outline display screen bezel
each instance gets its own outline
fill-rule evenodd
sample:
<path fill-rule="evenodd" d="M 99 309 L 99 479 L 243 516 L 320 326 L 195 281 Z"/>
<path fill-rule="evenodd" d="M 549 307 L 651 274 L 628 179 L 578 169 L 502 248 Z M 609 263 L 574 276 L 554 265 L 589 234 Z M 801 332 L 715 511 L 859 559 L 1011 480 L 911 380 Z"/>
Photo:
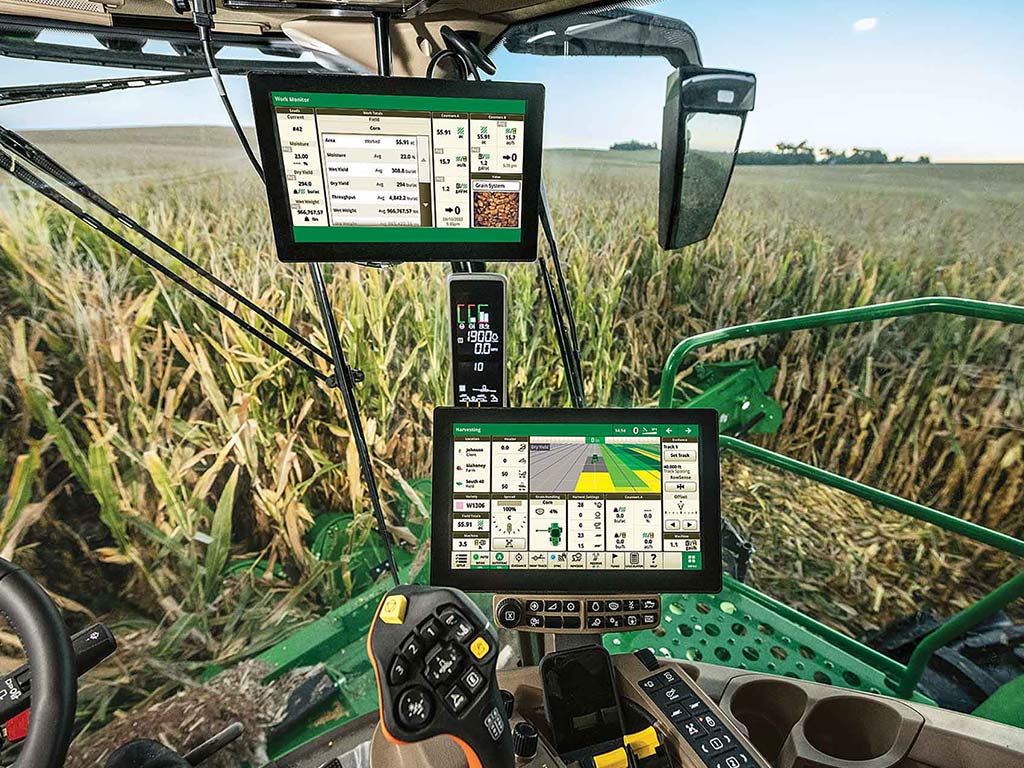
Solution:
<path fill-rule="evenodd" d="M 720 485 L 717 412 L 711 409 L 627 409 L 473 408 L 439 407 L 434 409 L 433 470 L 431 532 L 431 584 L 453 587 L 472 592 L 524 592 L 536 594 L 715 593 L 722 589 Z M 702 566 L 700 570 L 600 570 L 538 569 L 474 570 L 453 569 L 451 563 L 451 531 L 453 507 L 454 423 L 605 424 L 629 423 L 667 425 L 695 425 L 699 428 L 698 457 Z"/>
<path fill-rule="evenodd" d="M 280 261 L 296 263 L 321 262 L 371 262 L 394 263 L 474 260 L 504 262 L 533 262 L 537 256 L 539 190 L 540 186 L 543 136 L 544 85 L 529 83 L 459 81 L 324 74 L 303 75 L 253 72 L 248 77 L 277 253 Z M 524 156 L 521 201 L 520 242 L 403 241 L 399 242 L 297 242 L 294 235 L 285 173 L 272 96 L 273 92 L 312 93 L 351 93 L 381 95 L 519 100 L 526 101 L 523 150 Z M 436 233 L 439 228 L 423 228 Z M 397 227 L 404 232 L 411 228 Z"/>

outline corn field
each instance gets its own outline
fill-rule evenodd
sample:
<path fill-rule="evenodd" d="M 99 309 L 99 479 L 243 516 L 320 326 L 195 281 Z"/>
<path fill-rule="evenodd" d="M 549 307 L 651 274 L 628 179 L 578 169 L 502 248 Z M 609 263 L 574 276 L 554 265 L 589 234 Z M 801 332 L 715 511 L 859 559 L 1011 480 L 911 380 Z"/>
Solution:
<path fill-rule="evenodd" d="M 106 240 L 33 194 L 5 180 L 0 201 L 0 487 L 5 488 L 0 526 L 0 555 L 21 561 L 55 594 L 77 628 L 99 615 L 114 626 L 124 650 L 83 692 L 85 723 L 107 721 L 115 709 L 177 690 L 212 664 L 229 665 L 274 643 L 366 584 L 360 555 L 374 531 L 340 397 Z M 740 168 L 715 231 L 707 242 L 678 252 L 660 252 L 655 235 L 657 165 L 623 153 L 549 152 L 545 172 L 580 329 L 589 403 L 653 405 L 663 362 L 676 342 L 697 332 L 750 321 L 933 293 L 1024 304 L 1024 167 Z M 1023 329 L 992 323 L 925 317 L 735 343 L 704 359 L 754 358 L 780 369 L 773 394 L 786 412 L 779 434 L 759 439 L 766 446 L 1014 535 L 1024 534 Z M 729 458 L 722 473 L 726 511 L 758 546 L 753 583 L 851 633 L 878 627 L 923 604 L 948 613 L 1005 579 L 1015 568 L 1007 559 L 843 496 Z M 276 262 L 263 193 L 227 131 L 138 130 L 43 134 L 31 137 L 140 222 L 326 349 L 310 284 L 301 268 Z M 350 363 L 366 374 L 358 391 L 373 459 L 390 509 L 430 467 L 431 408 L 448 401 L 444 265 L 407 264 L 382 271 L 335 264 L 326 273 Z M 533 265 L 508 266 L 510 391 L 513 405 L 566 406 L 569 400 L 543 294 Z M 303 538 L 316 518 L 331 511 L 349 514 L 342 557 L 336 562 L 316 561 Z M 412 550 L 409 521 L 393 516 L 395 534 Z M 231 309 L 264 328 L 253 314 L 227 300 Z"/>

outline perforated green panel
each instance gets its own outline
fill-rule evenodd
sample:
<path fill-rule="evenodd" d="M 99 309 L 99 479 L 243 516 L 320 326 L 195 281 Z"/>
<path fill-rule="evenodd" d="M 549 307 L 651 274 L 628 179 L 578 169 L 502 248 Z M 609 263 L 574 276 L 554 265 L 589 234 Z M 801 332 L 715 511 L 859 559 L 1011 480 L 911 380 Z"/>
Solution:
<path fill-rule="evenodd" d="M 803 626 L 782 616 L 750 595 L 751 589 L 728 580 L 721 594 L 715 595 L 690 595 L 668 594 L 663 596 L 663 623 L 659 629 L 605 636 L 605 646 L 612 653 L 630 652 L 642 648 L 649 648 L 661 656 L 707 662 L 757 672 L 776 674 L 868 692 L 895 695 L 893 686 L 887 681 L 887 670 L 867 662 L 875 654 L 865 646 L 857 655 L 841 648 Z M 890 675 L 895 663 L 885 658 L 884 664 Z M 914 700 L 932 704 L 927 698 L 915 693 Z M 851 650 L 855 650 L 855 642 L 847 638 Z"/>

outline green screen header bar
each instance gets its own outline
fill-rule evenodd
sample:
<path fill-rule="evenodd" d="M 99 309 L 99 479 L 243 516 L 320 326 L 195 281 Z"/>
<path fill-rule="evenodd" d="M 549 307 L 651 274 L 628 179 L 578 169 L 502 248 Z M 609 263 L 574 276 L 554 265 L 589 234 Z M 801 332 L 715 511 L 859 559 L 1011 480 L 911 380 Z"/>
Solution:
<path fill-rule="evenodd" d="M 509 437 L 513 436 L 552 437 L 572 436 L 587 437 L 605 437 L 696 438 L 699 434 L 698 425 L 643 424 L 533 423 L 491 423 L 465 424 L 455 423 L 453 427 L 453 437 L 485 437 L 490 436 Z"/>
<path fill-rule="evenodd" d="M 453 97 L 435 97 L 342 93 L 308 93 L 272 92 L 271 97 L 275 108 L 302 108 L 399 110 L 433 112 L 465 112 L 511 114 L 523 115 L 526 111 L 526 100 Z"/>

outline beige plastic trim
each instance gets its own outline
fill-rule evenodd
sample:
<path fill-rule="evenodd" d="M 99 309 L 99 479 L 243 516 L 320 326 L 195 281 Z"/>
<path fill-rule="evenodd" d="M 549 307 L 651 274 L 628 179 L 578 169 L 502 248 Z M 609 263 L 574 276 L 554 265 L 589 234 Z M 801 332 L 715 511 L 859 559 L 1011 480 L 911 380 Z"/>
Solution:
<path fill-rule="evenodd" d="M 663 744 L 667 745 L 682 768 L 706 768 L 704 762 L 681 736 L 673 724 L 653 704 L 639 686 L 641 680 L 653 674 L 632 654 L 616 654 L 612 659 L 618 677 L 617 684 L 620 697 L 630 699 L 643 708 L 655 722 L 655 727 Z M 760 754 L 742 726 L 697 684 L 695 670 L 688 665 L 662 658 L 658 660 L 662 667 L 674 669 L 697 697 L 702 700 L 711 712 L 719 716 L 739 743 L 754 759 L 758 768 L 771 768 L 771 764 Z"/>
<path fill-rule="evenodd" d="M 766 752 L 765 728 L 784 731 L 775 748 L 780 752 L 793 728 L 818 702 L 828 699 L 856 699 L 856 706 L 893 707 L 901 723 L 918 724 L 917 733 L 898 768 L 1021 768 L 1024 764 L 1024 730 L 959 713 L 915 703 L 911 704 L 880 695 L 862 694 L 781 676 L 758 674 L 706 663 L 659 659 L 663 665 L 671 665 L 700 685 L 696 693 L 711 707 L 722 710 L 743 744 Z M 542 691 L 537 666 L 498 671 L 499 686 L 516 694 L 516 711 L 512 720 L 526 719 L 537 725 L 543 745 L 536 761 L 522 764 L 522 768 L 560 768 L 563 764 L 551 753 L 551 734 L 544 720 Z M 402 747 L 401 762 L 393 762 L 395 746 L 375 740 L 373 746 L 374 768 L 424 768 L 436 766 L 460 768 L 466 764 L 461 750 L 449 751 L 450 740 L 432 740 L 416 747 Z M 620 693 L 651 711 L 650 703 L 634 684 L 650 674 L 631 653 L 612 656 L 619 676 Z M 802 765 L 829 768 L 874 768 L 874 761 L 840 761 L 819 751 L 817 757 L 806 751 L 800 758 Z M 705 768 L 689 750 L 680 758 L 683 768 Z M 781 766 L 776 755 L 762 753 L 766 765 Z M 659 735 L 665 737 L 665 724 L 658 724 Z M 741 717 L 732 711 L 733 706 L 741 710 Z M 751 718 L 750 712 L 757 712 L 760 719 Z"/>
<path fill-rule="evenodd" d="M 392 26 L 392 67 L 394 76 L 418 77 L 424 75 L 431 56 L 443 47 L 440 36 L 440 29 L 445 23 L 457 29 L 478 32 L 484 41 L 492 40 L 504 32 L 506 25 L 459 13 L 432 14 L 407 21 L 395 21 Z M 376 72 L 376 51 L 373 27 L 367 20 L 354 17 L 344 18 L 309 17 L 282 22 L 281 27 L 282 33 L 311 50 L 318 50 L 353 61 L 368 72 Z"/>
<path fill-rule="evenodd" d="M 393 22 L 394 74 L 398 76 L 422 76 L 431 53 L 439 48 L 439 27 L 446 23 L 457 29 L 478 32 L 482 46 L 488 47 L 505 32 L 509 25 L 534 18 L 594 6 L 593 2 L 574 0 L 546 0 L 534 3 L 529 0 L 442 0 L 421 15 L 410 19 L 397 19 Z M 359 12 L 343 17 L 329 15 L 337 12 L 326 4 L 322 16 L 286 8 L 267 7 L 256 10 L 236 10 L 220 7 L 216 20 L 217 28 L 242 33 L 276 33 L 288 25 L 316 25 L 304 33 L 320 40 L 371 71 L 375 70 L 373 31 L 370 13 Z M 113 24 L 112 11 L 123 25 L 146 25 L 146 19 L 175 19 L 186 29 L 191 23 L 174 12 L 170 0 L 110 0 L 103 2 L 88 0 L 0 0 L 0 13 L 31 18 L 53 19 L 108 26 Z"/>
<path fill-rule="evenodd" d="M 897 701 L 824 686 L 808 687 L 789 679 L 764 675 L 749 675 L 732 680 L 721 699 L 721 708 L 747 726 L 753 740 L 774 762 L 777 768 L 798 768 L 802 766 L 825 765 L 837 768 L 893 768 L 907 756 L 924 723 L 923 716 L 910 707 Z"/>
<path fill-rule="evenodd" d="M 0 13 L 17 16 L 27 16 L 97 25 L 112 26 L 113 20 L 111 14 L 102 3 L 89 0 L 0 0 Z M 109 4 L 116 7 L 121 4 L 121 0 Z"/>

